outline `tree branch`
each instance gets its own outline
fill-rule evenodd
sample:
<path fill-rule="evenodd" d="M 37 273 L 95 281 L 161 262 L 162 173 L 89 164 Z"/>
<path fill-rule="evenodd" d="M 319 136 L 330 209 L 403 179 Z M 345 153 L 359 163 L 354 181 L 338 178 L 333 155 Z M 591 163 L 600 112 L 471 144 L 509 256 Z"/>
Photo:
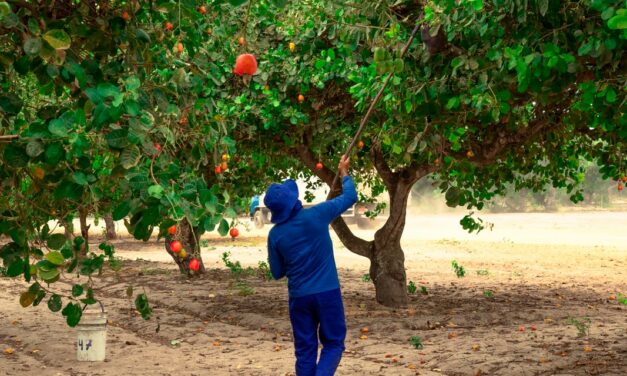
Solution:
<path fill-rule="evenodd" d="M 387 163 L 383 155 L 381 148 L 380 141 L 376 140 L 378 141 L 374 141 L 370 151 L 370 157 L 377 172 L 381 177 L 385 185 L 389 192 L 391 192 L 394 190 L 398 180 L 398 174 L 393 172 Z"/>

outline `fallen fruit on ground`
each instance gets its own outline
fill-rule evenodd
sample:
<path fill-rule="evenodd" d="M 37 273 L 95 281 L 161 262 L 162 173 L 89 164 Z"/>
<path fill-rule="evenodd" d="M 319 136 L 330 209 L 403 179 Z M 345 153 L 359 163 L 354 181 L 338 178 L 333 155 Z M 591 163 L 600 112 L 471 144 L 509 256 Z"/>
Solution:
<path fill-rule="evenodd" d="M 170 243 L 170 248 L 172 251 L 172 252 L 176 253 L 180 252 L 183 248 L 182 244 L 180 241 L 176 240 Z"/>
<path fill-rule="evenodd" d="M 241 45 L 244 45 L 246 42 L 245 38 L 242 36 L 241 35 L 238 39 L 238 43 Z"/>
<path fill-rule="evenodd" d="M 361 333 L 365 334 L 369 332 L 369 328 L 368 327 L 364 327 L 360 329 Z"/>
<path fill-rule="evenodd" d="M 206 7 L 203 5 L 198 8 L 199 13 L 202 13 L 200 14 L 205 15 L 207 12 Z"/>
<path fill-rule="evenodd" d="M 361 340 L 365 340 L 368 339 L 368 336 L 366 335 L 362 335 L 359 337 Z"/>
<path fill-rule="evenodd" d="M 200 264 L 198 259 L 193 258 L 193 259 L 190 260 L 189 265 L 189 269 L 195 272 L 196 272 L 199 270 Z"/>
<path fill-rule="evenodd" d="M 258 65 L 255 56 L 251 54 L 242 54 L 237 57 L 235 67 L 233 72 L 237 75 L 254 75 L 257 71 Z"/>
<path fill-rule="evenodd" d="M 519 325 L 518 331 L 523 332 L 525 331 L 525 326 L 521 325 L 520 327 Z"/>

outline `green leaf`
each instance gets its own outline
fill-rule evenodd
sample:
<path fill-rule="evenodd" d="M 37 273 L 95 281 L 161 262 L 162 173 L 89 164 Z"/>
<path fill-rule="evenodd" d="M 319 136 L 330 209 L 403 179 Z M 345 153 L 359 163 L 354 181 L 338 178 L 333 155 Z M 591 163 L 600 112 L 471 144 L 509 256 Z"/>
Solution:
<path fill-rule="evenodd" d="M 99 96 L 103 98 L 114 97 L 118 96 L 120 93 L 118 87 L 110 83 L 100 83 L 97 88 L 97 92 Z"/>
<path fill-rule="evenodd" d="M 46 291 L 42 290 L 41 290 L 36 293 L 36 297 L 34 301 L 33 302 L 33 306 L 38 306 L 43 299 L 46 295 Z"/>
<path fill-rule="evenodd" d="M 97 89 L 95 88 L 88 88 L 84 91 L 86 95 L 94 104 L 99 104 L 101 103 L 103 99 L 99 94 Z"/>
<path fill-rule="evenodd" d="M 29 31 L 33 34 L 38 35 L 42 32 L 41 31 L 39 23 L 37 19 L 32 17 L 28 19 L 28 27 Z"/>
<path fill-rule="evenodd" d="M 60 252 L 56 251 L 52 251 L 47 254 L 46 254 L 45 258 L 50 262 L 55 265 L 62 265 L 64 261 L 64 257 L 63 256 Z"/>
<path fill-rule="evenodd" d="M 2 18 L 12 13 L 10 6 L 7 2 L 3 1 L 1 2 L 0 3 L 0 20 L 4 19 Z"/>
<path fill-rule="evenodd" d="M 50 281 L 55 279 L 55 278 L 59 276 L 60 272 L 58 269 L 45 270 L 40 268 L 37 269 L 37 274 L 39 278 L 45 281 Z"/>
<path fill-rule="evenodd" d="M 138 77 L 133 75 L 134 76 L 129 76 L 125 81 L 125 86 L 127 91 L 134 91 L 140 87 L 141 83 Z"/>
<path fill-rule="evenodd" d="M 459 97 L 453 97 L 448 100 L 446 107 L 446 108 L 450 110 L 453 109 L 458 108 L 461 102 Z"/>
<path fill-rule="evenodd" d="M 44 152 L 44 147 L 42 143 L 36 140 L 31 140 L 33 141 L 29 141 L 26 147 L 26 152 L 29 157 L 34 158 L 38 157 L 40 155 Z"/>
<path fill-rule="evenodd" d="M 617 96 L 616 92 L 613 88 L 609 88 L 607 91 L 606 96 L 606 100 L 608 103 L 612 103 L 616 102 Z"/>
<path fill-rule="evenodd" d="M 451 207 L 455 207 L 457 206 L 459 201 L 460 191 L 458 188 L 454 187 L 450 187 L 446 192 L 445 197 L 447 206 Z"/>
<path fill-rule="evenodd" d="M 592 43 L 588 42 L 580 46 L 580 47 L 578 50 L 578 54 L 579 56 L 583 56 L 587 54 L 592 51 L 593 45 L 592 47 Z"/>
<path fill-rule="evenodd" d="M 611 18 L 608 22 L 608 27 L 611 29 L 615 30 L 620 29 L 620 30 L 627 29 L 627 14 L 618 14 Z"/>
<path fill-rule="evenodd" d="M 58 294 L 53 294 L 48 301 L 47 305 L 51 312 L 59 312 L 57 311 L 61 310 L 62 304 L 61 298 Z"/>
<path fill-rule="evenodd" d="M 45 158 L 46 156 L 46 162 L 51 165 L 56 165 L 63 157 L 65 151 L 62 144 L 60 143 L 55 143 L 47 146 L 46 151 Z"/>
<path fill-rule="evenodd" d="M 116 129 L 107 134 L 105 138 L 106 138 L 109 147 L 116 149 L 123 149 L 129 144 L 128 135 L 128 129 Z"/>
<path fill-rule="evenodd" d="M 160 185 L 150 185 L 152 186 L 148 187 L 147 191 L 150 196 L 159 199 L 161 199 L 163 195 L 164 190 L 162 186 Z"/>
<path fill-rule="evenodd" d="M 149 304 L 146 294 L 141 294 L 137 295 L 136 299 L 135 300 L 135 306 L 138 311 L 139 311 L 141 315 L 144 320 L 148 320 L 150 318 L 152 311 Z"/>
<path fill-rule="evenodd" d="M 4 154 L 4 159 L 8 165 L 14 168 L 19 168 L 26 167 L 28 163 L 29 158 L 25 151 L 20 147 L 10 144 L 5 147 Z"/>
<path fill-rule="evenodd" d="M 7 277 L 12 277 L 10 278 L 16 277 L 20 275 L 24 272 L 24 261 L 20 258 L 16 258 L 8 267 L 6 273 Z"/>
<path fill-rule="evenodd" d="M 65 244 L 67 240 L 64 234 L 53 234 L 48 237 L 47 242 L 47 246 L 51 249 L 56 250 L 60 250 Z"/>
<path fill-rule="evenodd" d="M 60 119 L 55 119 L 51 120 L 48 126 L 48 130 L 54 135 L 61 137 L 66 137 L 68 134 L 68 130 L 66 125 L 64 121 Z"/>
<path fill-rule="evenodd" d="M 139 103 L 134 100 L 127 100 L 125 103 L 125 109 L 128 114 L 132 116 L 137 116 L 141 114 L 141 108 L 139 104 Z"/>
<path fill-rule="evenodd" d="M 546 14 L 548 10 L 549 2 L 549 0 L 539 0 L 538 2 L 539 8 L 540 15 L 544 17 Z"/>
<path fill-rule="evenodd" d="M 232 208 L 230 207 L 226 209 L 225 214 L 226 217 L 234 219 L 237 218 L 237 212 Z"/>
<path fill-rule="evenodd" d="M 228 223 L 225 219 L 222 219 L 220 222 L 218 229 L 219 234 L 222 236 L 226 236 L 228 233 L 230 229 L 230 227 Z"/>
<path fill-rule="evenodd" d="M 77 297 L 83 294 L 84 290 L 82 286 L 78 284 L 74 284 L 72 288 L 72 295 L 73 297 Z"/>
<path fill-rule="evenodd" d="M 121 202 L 118 206 L 116 206 L 112 212 L 112 219 L 115 221 L 121 220 L 127 216 L 131 209 L 131 206 L 130 201 L 126 201 Z"/>
<path fill-rule="evenodd" d="M 8 93 L 10 94 L 0 95 L 0 110 L 6 113 L 14 115 L 19 113 L 23 106 L 23 101 L 16 95 L 12 93 Z"/>
<path fill-rule="evenodd" d="M 229 0 L 229 3 L 235 7 L 238 7 L 242 5 L 248 1 L 246 0 Z"/>
<path fill-rule="evenodd" d="M 614 16 L 615 12 L 615 8 L 613 7 L 608 7 L 601 13 L 601 17 L 603 20 L 607 20 Z"/>
<path fill-rule="evenodd" d="M 82 186 L 88 185 L 89 184 L 87 178 L 87 176 L 82 172 L 76 172 L 72 174 L 72 180 L 76 183 Z"/>
<path fill-rule="evenodd" d="M 58 200 L 67 199 L 76 201 L 80 201 L 82 197 L 84 189 L 83 187 L 73 182 L 68 179 L 61 182 L 57 187 L 54 192 L 54 197 Z"/>
<path fill-rule="evenodd" d="M 139 148 L 135 145 L 131 145 L 131 146 L 124 149 L 120 156 L 121 166 L 126 169 L 129 169 L 137 165 L 139 161 L 141 156 Z"/>
<path fill-rule="evenodd" d="M 63 50 L 68 49 L 71 45 L 71 39 L 69 35 L 63 30 L 57 29 L 53 29 L 46 32 L 43 37 L 45 41 L 54 48 Z"/>
<path fill-rule="evenodd" d="M 18 245 L 22 247 L 23 247 L 27 246 L 27 242 L 26 231 L 22 228 L 16 228 L 10 231 L 10 235 L 13 241 Z"/>
<path fill-rule="evenodd" d="M 136 36 L 138 40 L 148 44 L 151 43 L 151 39 L 149 35 L 145 30 L 141 29 L 138 28 L 136 31 Z"/>
<path fill-rule="evenodd" d="M 41 49 L 42 45 L 41 39 L 37 38 L 30 37 L 25 40 L 23 47 L 25 53 L 29 55 L 34 55 L 38 54 Z"/>
<path fill-rule="evenodd" d="M 68 303 L 62 312 L 62 315 L 66 317 L 67 324 L 71 327 L 75 327 L 80 321 L 82 315 L 82 311 L 80 305 L 76 303 Z"/>

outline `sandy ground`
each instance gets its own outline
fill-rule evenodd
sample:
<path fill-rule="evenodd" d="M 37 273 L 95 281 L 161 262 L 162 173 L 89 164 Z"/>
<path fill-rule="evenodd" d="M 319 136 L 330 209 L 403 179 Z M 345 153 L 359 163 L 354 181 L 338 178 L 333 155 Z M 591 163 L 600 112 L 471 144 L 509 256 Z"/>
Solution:
<path fill-rule="evenodd" d="M 458 224 L 460 214 L 410 215 L 403 243 L 408 279 L 427 289 L 428 294 L 412 294 L 408 308 L 393 310 L 375 304 L 373 285 L 361 279 L 368 269 L 368 261 L 349 252 L 335 239 L 337 264 L 343 289 L 348 327 L 347 349 L 337 375 L 627 375 L 627 307 L 616 300 L 619 293 L 627 295 L 627 212 L 589 212 L 585 213 L 518 214 L 482 215 L 483 219 L 495 224 L 494 230 L 474 235 L 465 234 Z M 96 294 L 104 300 L 109 316 L 107 359 L 104 363 L 80 363 L 75 361 L 75 329 L 68 329 L 60 315 L 49 312 L 45 305 L 23 309 L 17 301 L 26 284 L 0 278 L 0 351 L 12 347 L 14 354 L 0 353 L 0 375 L 292 375 L 294 358 L 287 307 L 287 290 L 284 281 L 266 282 L 256 272 L 241 278 L 255 293 L 246 297 L 220 259 L 222 252 L 231 251 L 231 259 L 253 267 L 266 258 L 265 245 L 267 230 L 243 230 L 236 242 L 208 235 L 209 245 L 203 249 L 203 258 L 210 269 L 206 276 L 192 280 L 181 278 L 162 246 L 154 241 L 144 243 L 123 239 L 115 242 L 118 255 L 127 260 L 121 273 L 107 272 L 95 280 Z M 154 308 L 154 317 L 149 322 L 138 318 L 124 292 L 130 284 L 137 290 L 145 289 Z M 590 321 L 587 334 L 580 337 L 572 319 L 585 323 L 587 317 Z M 454 259 L 467 270 L 465 278 L 457 278 L 450 264 Z M 413 336 L 419 336 L 424 348 L 414 349 L 407 340 Z M 78 280 L 68 275 L 61 286 L 67 288 Z M 372 237 L 371 231 L 355 230 L 363 237 Z M 363 327 L 368 327 L 367 339 L 360 333 Z"/>

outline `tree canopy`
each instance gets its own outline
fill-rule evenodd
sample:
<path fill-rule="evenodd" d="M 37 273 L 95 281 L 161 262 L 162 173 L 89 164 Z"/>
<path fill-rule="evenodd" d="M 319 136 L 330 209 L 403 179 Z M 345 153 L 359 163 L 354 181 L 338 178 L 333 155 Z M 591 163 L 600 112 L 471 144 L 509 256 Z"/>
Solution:
<path fill-rule="evenodd" d="M 354 176 L 375 195 L 388 191 L 391 215 L 379 237 L 401 241 L 408 193 L 415 182 L 429 174 L 446 194 L 447 204 L 475 210 L 510 187 L 540 189 L 547 183 L 568 189 L 574 202 L 582 199 L 580 188 L 585 160 L 598 163 L 602 177 L 618 180 L 627 175 L 624 48 L 627 37 L 627 3 L 613 0 L 568 1 L 474 0 L 336 2 L 323 0 L 296 2 L 262 0 L 252 1 L 37 1 L 10 0 L 0 3 L 0 154 L 0 233 L 13 239 L 0 252 L 10 275 L 50 282 L 79 266 L 87 274 L 99 269 L 106 260 L 115 265 L 112 248 L 105 244 L 85 258 L 77 255 L 87 247 L 78 240 L 73 244 L 51 234 L 47 221 L 66 218 L 82 208 L 127 220 L 127 227 L 137 239 L 146 240 L 184 219 L 191 224 L 193 238 L 215 229 L 225 236 L 250 196 L 261 191 L 269 182 L 289 175 L 316 176 L 328 184 L 333 180 L 333 167 L 353 136 L 365 109 L 390 73 L 390 83 L 366 130 L 354 164 Z M 378 257 L 371 244 L 353 236 L 344 224 L 333 225 L 348 248 L 374 260 Z M 260 66 L 256 75 L 242 78 L 232 72 L 237 57 L 243 53 L 254 53 Z M 422 30 L 403 60 L 398 55 L 417 22 Z M 481 224 L 468 215 L 461 223 L 468 230 L 480 230 Z M 397 270 L 402 263 L 402 251 L 389 253 Z M 36 286 L 24 303 L 44 299 Z M 404 289 L 404 271 L 394 277 Z"/>

